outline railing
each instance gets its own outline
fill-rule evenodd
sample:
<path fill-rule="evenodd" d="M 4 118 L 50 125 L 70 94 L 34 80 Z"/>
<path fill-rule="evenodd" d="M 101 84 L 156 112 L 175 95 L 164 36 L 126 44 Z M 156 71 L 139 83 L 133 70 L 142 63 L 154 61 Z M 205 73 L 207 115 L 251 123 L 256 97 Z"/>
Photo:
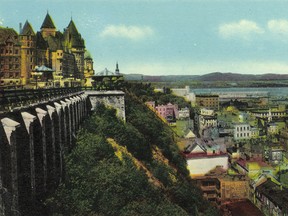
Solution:
<path fill-rule="evenodd" d="M 55 98 L 69 95 L 77 92 L 81 92 L 82 91 L 81 87 L 73 87 L 69 88 L 58 88 L 36 89 L 32 89 L 10 90 L 0 90 L 0 112 L 7 111 L 12 109 L 16 107 L 20 107 L 31 104 L 43 101 L 51 100 Z"/>

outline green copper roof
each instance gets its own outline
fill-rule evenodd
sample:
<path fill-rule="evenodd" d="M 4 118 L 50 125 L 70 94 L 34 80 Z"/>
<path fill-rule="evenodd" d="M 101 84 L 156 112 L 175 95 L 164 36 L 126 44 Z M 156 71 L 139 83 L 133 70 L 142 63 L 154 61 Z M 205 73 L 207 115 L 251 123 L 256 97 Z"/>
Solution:
<path fill-rule="evenodd" d="M 26 21 L 23 28 L 22 29 L 20 33 L 22 35 L 35 35 L 35 33 L 31 25 L 28 21 Z"/>
<path fill-rule="evenodd" d="M 84 54 L 84 59 L 92 59 L 92 57 L 89 51 L 86 50 Z"/>
<path fill-rule="evenodd" d="M 41 27 L 41 29 L 44 28 L 49 28 L 56 29 L 56 28 L 52 19 L 49 14 L 48 12 Z"/>

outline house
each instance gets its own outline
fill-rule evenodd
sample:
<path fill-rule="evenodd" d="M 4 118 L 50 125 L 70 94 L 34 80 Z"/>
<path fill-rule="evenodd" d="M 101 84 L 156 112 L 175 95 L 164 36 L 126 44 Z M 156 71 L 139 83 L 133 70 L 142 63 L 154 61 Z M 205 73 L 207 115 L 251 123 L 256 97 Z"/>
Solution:
<path fill-rule="evenodd" d="M 273 135 L 278 134 L 279 130 L 279 129 L 276 123 L 272 122 L 268 124 L 267 125 L 267 134 L 269 135 Z"/>
<path fill-rule="evenodd" d="M 185 157 L 187 161 L 187 167 L 192 177 L 201 176 L 205 175 L 206 174 L 217 167 L 222 167 L 224 171 L 228 169 L 228 154 L 227 154 L 225 145 L 219 145 L 211 140 L 204 139 L 204 140 L 197 138 L 196 138 L 194 143 L 189 146 L 184 150 L 183 154 Z"/>
<path fill-rule="evenodd" d="M 256 178 L 259 174 L 264 173 L 268 173 L 272 174 L 273 172 L 273 167 L 271 166 L 259 159 L 254 159 L 248 160 L 238 159 L 240 160 L 236 161 L 236 166 L 235 168 L 242 174 L 246 175 L 251 179 L 252 179 Z"/>
<path fill-rule="evenodd" d="M 178 119 L 189 119 L 190 117 L 190 111 L 188 107 L 184 107 L 186 108 L 182 108 L 178 110 Z"/>
<path fill-rule="evenodd" d="M 251 128 L 250 124 L 246 123 L 239 123 L 234 125 L 234 139 L 237 140 L 249 139 L 251 136 Z"/>
<path fill-rule="evenodd" d="M 275 165 L 278 164 L 282 161 L 283 161 L 284 149 L 282 146 L 276 143 L 269 145 L 269 161 L 270 163 Z"/>
<path fill-rule="evenodd" d="M 155 106 L 156 111 L 160 116 L 164 118 L 169 122 L 169 121 L 173 121 L 178 118 L 178 106 L 177 104 L 173 104 L 169 103 L 165 105 L 161 105 Z"/>
<path fill-rule="evenodd" d="M 196 94 L 195 96 L 196 100 L 196 104 L 198 107 L 211 109 L 218 110 L 219 108 L 219 95 L 209 94 Z"/>
<path fill-rule="evenodd" d="M 198 127 L 200 131 L 209 127 L 216 127 L 217 125 L 217 116 L 214 110 L 205 108 L 201 108 L 197 114 L 195 115 L 195 119 L 198 124 Z"/>
<path fill-rule="evenodd" d="M 249 197 L 249 182 L 247 178 L 243 175 L 226 175 L 224 176 L 219 178 L 220 184 L 221 193 L 220 194 L 220 203 L 224 203 L 228 201 L 246 199 L 250 198 Z"/>
<path fill-rule="evenodd" d="M 203 176 L 198 176 L 194 178 L 197 184 L 203 192 L 203 197 L 212 202 L 218 205 L 221 205 L 225 203 L 239 200 L 248 199 L 249 195 L 249 183 L 247 178 L 243 175 L 231 175 L 227 174 L 226 170 L 220 167 L 216 167 L 216 168 L 212 170 L 208 173 Z"/>
<path fill-rule="evenodd" d="M 255 205 L 266 215 L 288 215 L 288 189 L 286 188 L 281 187 L 283 186 L 277 184 L 270 179 L 266 179 L 268 180 L 256 187 L 255 194 Z"/>
<path fill-rule="evenodd" d="M 190 139 L 193 140 L 197 137 L 196 136 L 190 129 L 189 131 L 185 136 L 186 139 Z"/>

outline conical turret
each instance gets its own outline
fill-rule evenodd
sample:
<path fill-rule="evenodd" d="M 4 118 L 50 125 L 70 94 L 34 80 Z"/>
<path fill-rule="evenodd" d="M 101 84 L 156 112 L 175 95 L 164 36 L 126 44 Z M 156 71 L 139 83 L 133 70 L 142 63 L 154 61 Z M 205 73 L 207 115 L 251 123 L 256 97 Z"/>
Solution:
<path fill-rule="evenodd" d="M 56 33 L 56 28 L 52 19 L 48 12 L 47 12 L 46 16 L 42 24 L 41 29 L 41 33 L 44 39 L 45 39 L 49 36 L 51 36 L 55 37 Z"/>
<path fill-rule="evenodd" d="M 24 25 L 24 26 L 21 30 L 20 35 L 31 35 L 35 36 L 35 33 L 31 25 L 28 21 L 29 20 L 27 20 Z"/>

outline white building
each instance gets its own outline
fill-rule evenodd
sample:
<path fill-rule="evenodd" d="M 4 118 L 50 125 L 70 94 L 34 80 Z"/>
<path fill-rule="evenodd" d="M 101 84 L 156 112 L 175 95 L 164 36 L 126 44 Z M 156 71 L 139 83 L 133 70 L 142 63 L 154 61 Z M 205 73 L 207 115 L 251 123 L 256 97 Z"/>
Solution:
<path fill-rule="evenodd" d="M 182 109 L 178 110 L 178 119 L 185 119 L 190 118 L 190 111 L 188 107 L 184 107 L 186 108 L 180 108 Z"/>
<path fill-rule="evenodd" d="M 217 117 L 215 114 L 214 110 L 205 108 L 201 108 L 200 111 L 200 113 L 198 117 L 198 121 L 199 129 L 201 130 L 205 129 L 209 127 L 216 127 L 218 122 Z"/>
<path fill-rule="evenodd" d="M 240 124 L 235 124 L 234 127 L 234 139 L 236 140 L 247 139 L 251 138 L 251 126 L 247 123 L 242 123 Z"/>
<path fill-rule="evenodd" d="M 173 94 L 178 96 L 183 97 L 188 101 L 193 102 L 195 102 L 196 98 L 194 93 L 192 92 L 190 92 L 190 88 L 189 86 L 185 86 L 185 88 L 173 88 L 171 89 Z"/>
<path fill-rule="evenodd" d="M 211 171 L 217 167 L 221 167 L 222 169 L 227 170 L 228 168 L 228 155 L 226 151 L 226 149 L 224 145 L 219 145 L 211 141 L 205 140 L 196 139 L 196 140 L 193 145 L 189 146 L 186 150 L 184 154 L 186 158 L 187 162 L 187 167 L 192 177 L 203 176 Z"/>
<path fill-rule="evenodd" d="M 214 110 L 205 108 L 201 108 L 200 110 L 200 114 L 206 116 L 214 116 L 215 114 Z"/>

